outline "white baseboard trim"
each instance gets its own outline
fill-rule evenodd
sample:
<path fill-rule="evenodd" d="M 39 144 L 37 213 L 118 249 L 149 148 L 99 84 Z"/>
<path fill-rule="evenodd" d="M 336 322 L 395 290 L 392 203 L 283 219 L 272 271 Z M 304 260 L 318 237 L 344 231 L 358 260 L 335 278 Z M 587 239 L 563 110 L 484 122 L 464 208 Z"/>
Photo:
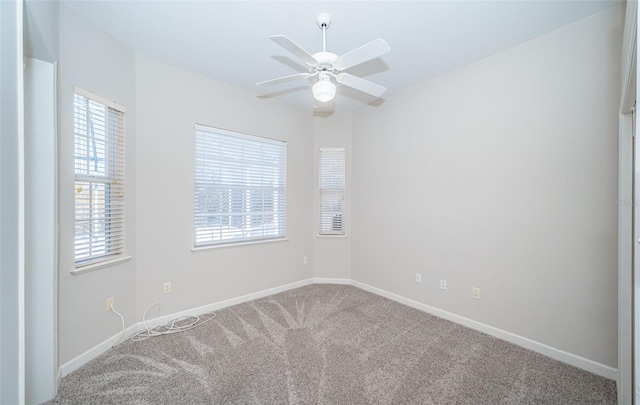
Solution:
<path fill-rule="evenodd" d="M 351 279 L 331 278 L 319 278 L 315 277 L 311 279 L 314 285 L 315 284 L 340 284 L 349 285 L 353 284 Z"/>
<path fill-rule="evenodd" d="M 293 289 L 312 284 L 338 284 L 351 285 L 406 305 L 482 332 L 558 360 L 604 377 L 617 380 L 617 370 L 613 368 L 579 356 L 563 351 L 533 340 L 431 306 L 361 282 L 349 279 L 329 278 L 311 278 L 295 282 L 202 306 L 155 318 L 145 321 L 149 327 L 157 326 L 180 316 L 199 315 Z M 64 364 L 59 368 L 59 379 L 64 377 L 109 349 L 117 342 L 121 335 L 121 331 L 90 349 Z M 145 328 L 143 323 L 139 322 L 126 328 L 123 341 Z"/>
<path fill-rule="evenodd" d="M 483 323 L 445 311 L 429 305 L 418 302 L 390 292 L 352 279 L 350 284 L 369 292 L 388 298 L 392 300 L 417 309 L 479 331 L 517 345 L 555 359 L 604 377 L 615 380 L 617 379 L 617 370 L 613 368 L 580 356 L 575 355 L 547 345 Z"/>
<path fill-rule="evenodd" d="M 200 315 L 238 304 L 261 298 L 296 288 L 312 284 L 314 279 L 303 280 L 233 298 L 179 312 L 158 317 L 146 321 L 147 327 L 154 327 L 181 316 L 196 315 Z M 59 367 L 59 378 L 63 378 L 96 357 L 110 349 L 121 337 L 122 331 L 95 346 Z M 124 341 L 145 328 L 144 323 L 140 321 L 128 327 L 121 341 Z"/>
<path fill-rule="evenodd" d="M 118 332 L 117 334 L 107 339 L 64 364 L 59 368 L 58 377 L 59 379 L 66 376 L 80 367 L 108 350 L 116 344 L 122 335 L 122 332 Z M 130 326 L 126 329 L 121 341 L 124 341 L 139 331 L 139 323 Z"/>
<path fill-rule="evenodd" d="M 147 326 L 152 327 L 164 324 L 173 319 L 183 316 L 199 315 L 208 313 L 232 306 L 282 292 L 312 284 L 312 278 L 303 280 L 272 288 L 260 291 L 202 306 L 154 318 L 146 321 Z M 139 322 L 141 331 L 145 328 L 142 322 Z"/>

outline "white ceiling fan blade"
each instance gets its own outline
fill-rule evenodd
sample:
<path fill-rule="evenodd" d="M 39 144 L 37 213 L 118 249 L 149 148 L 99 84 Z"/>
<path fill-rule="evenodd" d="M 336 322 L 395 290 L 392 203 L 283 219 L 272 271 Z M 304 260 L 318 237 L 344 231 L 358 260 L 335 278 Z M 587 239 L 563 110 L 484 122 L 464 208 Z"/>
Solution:
<path fill-rule="evenodd" d="M 334 65 L 337 70 L 341 71 L 365 62 L 379 57 L 387 53 L 392 49 L 390 47 L 383 39 L 379 38 L 359 47 L 341 56 L 336 60 Z"/>
<path fill-rule="evenodd" d="M 299 73 L 297 74 L 289 75 L 274 79 L 264 81 L 256 83 L 256 86 L 263 87 L 285 83 L 291 81 L 308 78 L 314 75 L 313 74 L 305 73 Z"/>
<path fill-rule="evenodd" d="M 351 87 L 355 89 L 374 96 L 379 98 L 386 91 L 386 87 L 377 84 L 368 80 L 346 73 L 341 73 L 336 76 L 336 81 L 341 84 Z"/>
<path fill-rule="evenodd" d="M 308 64 L 313 65 L 317 63 L 316 59 L 312 56 L 306 51 L 286 36 L 282 35 L 275 35 L 268 37 L 273 41 L 293 54 Z"/>

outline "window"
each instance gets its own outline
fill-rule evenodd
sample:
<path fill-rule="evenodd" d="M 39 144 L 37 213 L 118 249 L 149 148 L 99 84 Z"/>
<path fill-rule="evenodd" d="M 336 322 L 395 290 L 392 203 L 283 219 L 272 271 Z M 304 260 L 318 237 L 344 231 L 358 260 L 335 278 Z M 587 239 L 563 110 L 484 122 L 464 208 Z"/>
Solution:
<path fill-rule="evenodd" d="M 319 171 L 320 214 L 320 228 L 319 233 L 322 235 L 345 235 L 344 219 L 345 201 L 345 148 L 320 148 Z"/>
<path fill-rule="evenodd" d="M 255 240 L 283 238 L 286 232 L 286 142 L 267 139 L 204 126 L 195 125 L 195 178 L 194 199 L 195 211 L 194 225 L 195 239 L 194 246 L 198 247 Z"/>
<path fill-rule="evenodd" d="M 75 268 L 114 258 L 124 252 L 124 108 L 95 96 L 76 87 L 74 97 L 74 156 L 75 178 Z"/>

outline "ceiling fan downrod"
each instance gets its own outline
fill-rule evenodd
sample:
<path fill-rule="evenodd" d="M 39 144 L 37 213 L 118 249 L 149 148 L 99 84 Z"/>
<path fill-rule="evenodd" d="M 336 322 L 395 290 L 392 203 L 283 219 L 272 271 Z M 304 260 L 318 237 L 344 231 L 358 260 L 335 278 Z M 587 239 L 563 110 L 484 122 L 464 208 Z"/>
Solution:
<path fill-rule="evenodd" d="M 331 22 L 331 17 L 329 13 L 322 13 L 317 16 L 317 22 L 318 26 L 322 29 L 323 33 L 323 52 L 326 52 L 326 31 L 328 28 Z"/>

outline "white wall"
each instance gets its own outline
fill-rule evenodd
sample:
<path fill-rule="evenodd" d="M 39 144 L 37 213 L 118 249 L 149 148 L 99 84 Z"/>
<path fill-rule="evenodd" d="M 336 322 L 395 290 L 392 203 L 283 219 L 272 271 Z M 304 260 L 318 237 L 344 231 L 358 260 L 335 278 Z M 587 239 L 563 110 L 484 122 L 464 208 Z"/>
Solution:
<path fill-rule="evenodd" d="M 148 316 L 164 315 L 312 277 L 312 267 L 303 265 L 303 257 L 312 255 L 312 155 L 313 138 L 311 117 L 305 112 L 276 100 L 260 100 L 255 94 L 138 55 L 136 59 L 137 143 L 136 161 L 138 180 L 137 196 L 138 242 L 137 281 L 138 315 L 157 300 L 161 305 L 150 311 Z M 231 247 L 223 247 L 193 252 L 194 123 L 287 141 L 287 235 L 290 240 Z M 173 293 L 162 295 L 163 282 L 172 282 Z"/>
<path fill-rule="evenodd" d="M 59 210 L 60 232 L 59 259 L 59 363 L 63 364 L 103 341 L 117 334 L 121 329 L 121 321 L 114 313 L 105 311 L 105 302 L 108 297 L 115 297 L 115 308 L 125 316 L 128 326 L 136 321 L 136 284 L 135 266 L 137 258 L 136 251 L 136 167 L 135 163 L 136 143 L 135 60 L 133 52 L 123 46 L 104 33 L 98 30 L 63 3 L 60 7 L 60 55 L 58 105 L 59 163 Z M 75 276 L 69 272 L 74 269 L 74 177 L 73 154 L 73 89 L 75 85 L 124 106 L 127 110 L 125 121 L 125 150 L 126 181 L 125 192 L 126 254 L 134 256 L 132 260 L 118 265 Z"/>
<path fill-rule="evenodd" d="M 313 138 L 314 142 L 313 149 L 313 186 L 313 225 L 313 232 L 314 236 L 312 264 L 313 264 L 313 276 L 317 278 L 330 278 L 347 279 L 351 278 L 351 240 L 350 236 L 351 226 L 351 160 L 352 138 L 352 111 L 344 111 L 325 116 L 317 116 L 313 118 Z M 345 202 L 345 228 L 347 237 L 329 236 L 318 236 L 319 230 L 319 149 L 325 147 L 345 147 L 346 179 Z"/>
<path fill-rule="evenodd" d="M 47 62 L 54 62 L 58 60 L 59 56 L 59 0 L 24 0 L 24 55 Z"/>
<path fill-rule="evenodd" d="M 23 261 L 24 245 L 22 229 L 23 221 L 21 194 L 23 196 L 22 153 L 23 132 L 22 117 L 22 71 L 19 67 L 22 59 L 22 21 L 23 17 L 22 2 L 16 1 L 0 1 L 0 241 L 0 404 L 17 404 L 24 400 L 24 318 L 22 310 L 24 265 Z"/>
<path fill-rule="evenodd" d="M 618 6 L 394 95 L 379 107 L 356 110 L 353 119 L 353 181 L 352 278 L 403 296 L 616 368 L 617 207 L 609 202 L 617 199 L 619 74 L 623 6 Z M 471 286 L 481 287 L 482 300 L 471 299 Z M 438 279 L 448 280 L 448 291 L 438 290 Z M 415 283 L 415 272 L 422 272 L 422 284 Z"/>

